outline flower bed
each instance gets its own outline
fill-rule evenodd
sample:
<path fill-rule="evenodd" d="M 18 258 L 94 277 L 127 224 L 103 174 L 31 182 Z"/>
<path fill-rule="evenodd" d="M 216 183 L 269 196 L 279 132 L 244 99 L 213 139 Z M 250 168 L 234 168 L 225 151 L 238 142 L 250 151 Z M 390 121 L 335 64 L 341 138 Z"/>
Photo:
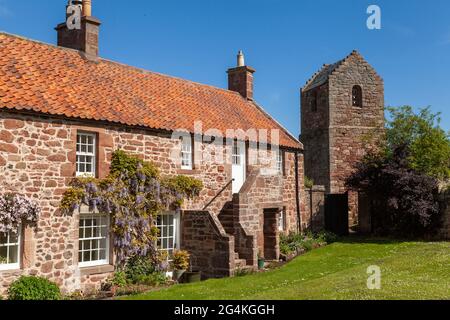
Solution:
<path fill-rule="evenodd" d="M 316 249 L 332 243 L 337 240 L 337 236 L 331 233 L 323 231 L 318 233 L 310 233 L 302 234 L 292 233 L 288 235 L 282 235 L 280 238 L 280 245 L 281 259 L 285 261 L 290 261 L 296 257 L 314 249 Z"/>

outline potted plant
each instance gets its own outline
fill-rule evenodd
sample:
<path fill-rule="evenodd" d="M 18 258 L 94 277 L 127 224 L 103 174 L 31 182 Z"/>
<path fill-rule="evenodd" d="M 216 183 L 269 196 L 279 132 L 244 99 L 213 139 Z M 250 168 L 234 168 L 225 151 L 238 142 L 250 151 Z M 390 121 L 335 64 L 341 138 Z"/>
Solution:
<path fill-rule="evenodd" d="M 260 270 L 264 269 L 265 265 L 265 259 L 262 253 L 262 251 L 260 251 L 258 255 L 258 269 Z"/>
<path fill-rule="evenodd" d="M 174 251 L 171 264 L 173 271 L 173 280 L 175 281 L 179 281 L 185 272 L 188 270 L 190 262 L 190 255 L 187 251 L 181 250 L 176 250 L 178 251 Z"/>

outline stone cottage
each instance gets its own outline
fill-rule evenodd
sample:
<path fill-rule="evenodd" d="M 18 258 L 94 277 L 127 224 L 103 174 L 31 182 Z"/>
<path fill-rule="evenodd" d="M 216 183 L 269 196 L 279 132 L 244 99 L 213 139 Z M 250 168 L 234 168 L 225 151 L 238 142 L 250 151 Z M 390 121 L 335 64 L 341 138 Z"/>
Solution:
<path fill-rule="evenodd" d="M 349 56 L 335 63 L 326 65 L 309 80 L 301 91 L 301 135 L 300 139 L 304 146 L 305 154 L 305 175 L 313 180 L 316 185 L 325 187 L 325 193 L 331 195 L 338 195 L 346 193 L 345 180 L 353 171 L 355 163 L 359 162 L 372 145 L 371 137 L 375 137 L 383 131 L 385 119 L 384 114 L 384 84 L 382 79 L 375 70 L 357 51 L 353 51 Z M 349 193 L 348 198 L 349 226 L 358 225 L 358 194 Z"/>
<path fill-rule="evenodd" d="M 19 193 L 37 201 L 42 211 L 36 227 L 22 226 L 17 234 L 1 234 L 0 242 L 0 294 L 20 275 L 35 275 L 47 277 L 66 291 L 96 289 L 114 270 L 114 252 L 110 235 L 109 217 L 85 208 L 70 216 L 63 215 L 59 209 L 61 197 L 75 176 L 105 177 L 108 173 L 112 152 L 121 149 L 155 163 L 164 175 L 188 175 L 203 181 L 204 188 L 199 197 L 186 204 L 181 213 L 163 212 L 157 220 L 160 231 L 159 249 L 171 252 L 177 248 L 191 251 L 193 268 L 202 271 L 204 277 L 232 276 L 236 268 L 256 267 L 258 252 L 268 259 L 279 259 L 279 233 L 304 229 L 309 224 L 303 201 L 303 145 L 262 109 L 253 99 L 253 77 L 255 70 L 245 65 L 243 54 L 239 54 L 237 67 L 228 70 L 229 88 L 225 90 L 139 69 L 98 57 L 100 21 L 92 16 L 90 1 L 83 1 L 80 29 L 70 30 L 65 22 L 57 26 L 58 46 L 50 45 L 0 32 L 0 193 Z"/>

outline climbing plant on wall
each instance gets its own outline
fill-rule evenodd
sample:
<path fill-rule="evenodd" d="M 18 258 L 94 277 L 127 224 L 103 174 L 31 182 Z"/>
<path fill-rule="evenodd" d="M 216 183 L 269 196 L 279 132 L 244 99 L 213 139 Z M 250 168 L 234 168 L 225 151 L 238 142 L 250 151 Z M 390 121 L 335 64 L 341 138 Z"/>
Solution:
<path fill-rule="evenodd" d="M 19 226 L 25 223 L 31 225 L 37 222 L 40 214 L 40 209 L 37 203 L 24 196 L 18 194 L 10 193 L 0 195 L 0 233 L 8 233 L 10 232 L 17 233 Z"/>
<path fill-rule="evenodd" d="M 61 202 L 61 209 L 64 214 L 71 214 L 83 205 L 89 206 L 90 211 L 97 210 L 101 213 L 110 214 L 112 223 L 112 231 L 114 235 L 114 245 L 119 267 L 124 266 L 128 258 L 138 256 L 143 256 L 157 258 L 156 240 L 159 232 L 155 225 L 157 215 L 164 210 L 179 210 L 184 199 L 196 197 L 203 188 L 201 181 L 186 176 L 162 177 L 158 169 L 152 163 L 146 162 L 134 156 L 129 155 L 123 151 L 119 150 L 114 153 L 112 157 L 110 174 L 104 179 L 82 178 L 77 178 L 72 181 L 71 188 L 66 191 Z"/>

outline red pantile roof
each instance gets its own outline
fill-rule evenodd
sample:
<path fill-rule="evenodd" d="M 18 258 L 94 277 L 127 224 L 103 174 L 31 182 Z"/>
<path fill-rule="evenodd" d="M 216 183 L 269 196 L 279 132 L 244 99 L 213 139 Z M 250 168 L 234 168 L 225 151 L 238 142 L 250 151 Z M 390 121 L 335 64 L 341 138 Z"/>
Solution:
<path fill-rule="evenodd" d="M 196 121 L 202 121 L 204 131 L 213 128 L 220 129 L 225 135 L 226 129 L 280 129 L 280 145 L 293 148 L 302 148 L 301 144 L 278 123 L 254 103 L 241 97 L 238 93 L 138 69 L 102 59 L 95 62 L 89 61 L 82 57 L 78 51 L 54 46 L 3 33 L 0 33 L 0 109 L 24 110 L 79 119 L 101 120 L 126 125 L 168 130 L 186 129 L 192 132 Z"/>

